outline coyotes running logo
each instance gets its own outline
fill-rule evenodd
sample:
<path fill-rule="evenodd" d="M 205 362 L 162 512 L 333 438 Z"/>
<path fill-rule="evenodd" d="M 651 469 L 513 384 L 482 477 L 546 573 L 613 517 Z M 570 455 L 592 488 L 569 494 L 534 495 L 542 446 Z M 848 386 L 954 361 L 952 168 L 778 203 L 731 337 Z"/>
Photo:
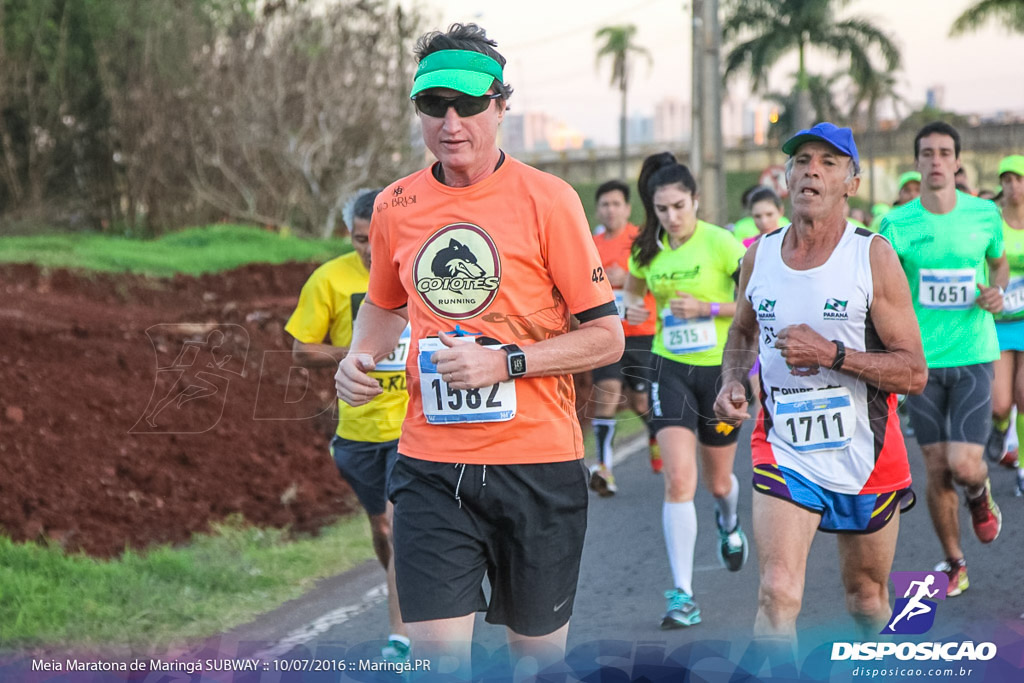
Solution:
<path fill-rule="evenodd" d="M 481 227 L 467 223 L 458 223 L 446 226 L 430 237 L 417 254 L 413 264 L 413 276 L 417 292 L 430 310 L 444 318 L 462 320 L 479 315 L 493 302 L 500 284 L 501 270 L 500 260 L 493 240 Z"/>
<path fill-rule="evenodd" d="M 476 256 L 463 244 L 452 238 L 448 246 L 438 252 L 432 261 L 431 268 L 434 275 L 441 278 L 454 278 L 460 288 L 465 282 L 469 282 L 484 275 L 483 269 L 478 265 Z M 456 286 L 452 286 L 451 289 L 457 291 Z"/>

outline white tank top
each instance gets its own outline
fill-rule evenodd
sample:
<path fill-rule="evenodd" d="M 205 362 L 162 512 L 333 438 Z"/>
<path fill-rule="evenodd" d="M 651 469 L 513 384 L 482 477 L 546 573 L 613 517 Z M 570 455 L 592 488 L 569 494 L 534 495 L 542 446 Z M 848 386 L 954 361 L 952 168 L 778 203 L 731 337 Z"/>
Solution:
<path fill-rule="evenodd" d="M 790 368 L 774 345 L 777 333 L 790 325 L 806 324 L 829 340 L 841 340 L 850 351 L 881 350 L 882 346 L 868 316 L 874 295 L 869 250 L 876 235 L 847 223 L 843 235 L 826 263 L 808 270 L 794 270 L 784 263 L 780 249 L 792 225 L 762 237 L 745 294 L 758 318 L 760 371 L 763 396 L 765 448 L 754 448 L 754 465 L 768 463 L 788 467 L 830 491 L 851 494 L 863 493 L 870 479 L 872 489 L 898 483 L 909 475 L 901 437 L 898 449 L 886 448 L 885 431 L 895 405 L 888 394 L 848 374 L 823 368 Z M 898 452 L 882 458 L 886 451 L 903 450 L 901 467 Z"/>

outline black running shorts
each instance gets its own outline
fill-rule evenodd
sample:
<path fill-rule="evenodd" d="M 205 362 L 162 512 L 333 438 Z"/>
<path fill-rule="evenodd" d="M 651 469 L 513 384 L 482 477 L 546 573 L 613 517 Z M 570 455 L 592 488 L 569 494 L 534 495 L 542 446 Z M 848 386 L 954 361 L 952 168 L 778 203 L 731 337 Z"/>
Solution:
<path fill-rule="evenodd" d="M 330 444 L 332 456 L 339 471 L 346 480 L 369 515 L 374 516 L 386 513 L 387 493 L 387 479 L 397 457 L 398 439 L 380 443 L 352 441 L 335 435 Z"/>
<path fill-rule="evenodd" d="M 651 386 L 652 430 L 656 432 L 664 427 L 682 427 L 696 432 L 700 444 L 715 447 L 737 443 L 740 429 L 733 429 L 727 435 L 717 431 L 719 420 L 715 417 L 714 404 L 721 385 L 721 366 L 695 366 L 656 356 L 659 364 Z M 749 385 L 746 390 L 749 398 Z"/>
<path fill-rule="evenodd" d="M 605 380 L 617 380 L 634 392 L 647 394 L 651 376 L 657 363 L 656 358 L 652 352 L 653 336 L 649 335 L 625 337 L 625 348 L 620 360 L 612 364 L 591 370 L 594 384 Z"/>
<path fill-rule="evenodd" d="M 587 522 L 588 474 L 582 460 L 545 464 L 499 465 L 458 465 L 421 460 L 400 455 L 390 476 L 389 495 L 394 505 L 394 546 L 398 595 L 403 621 L 412 622 L 458 617 L 486 609 L 486 621 L 506 626 L 516 633 L 527 636 L 547 635 L 566 624 L 572 613 Z M 485 598 L 482 582 L 486 573 L 491 587 L 490 604 Z"/>
<path fill-rule="evenodd" d="M 908 395 L 906 405 L 917 442 L 921 445 L 950 442 L 959 442 L 983 444 L 987 442 L 991 428 L 991 387 L 994 371 L 992 362 L 955 367 L 929 369 L 927 383 L 922 395 Z"/>

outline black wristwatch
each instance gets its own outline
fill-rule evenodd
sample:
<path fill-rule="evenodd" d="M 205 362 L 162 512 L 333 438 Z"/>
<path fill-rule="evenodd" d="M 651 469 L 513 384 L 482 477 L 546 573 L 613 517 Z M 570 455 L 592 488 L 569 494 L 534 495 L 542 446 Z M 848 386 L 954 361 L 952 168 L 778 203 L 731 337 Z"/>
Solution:
<path fill-rule="evenodd" d="M 846 349 L 844 343 L 838 340 L 832 340 L 833 343 L 836 344 L 837 350 L 834 358 L 830 367 L 831 370 L 840 370 L 846 358 Z"/>
<path fill-rule="evenodd" d="M 507 355 L 507 369 L 510 379 L 514 379 L 525 375 L 527 371 L 525 354 L 516 344 L 508 344 L 501 347 L 501 350 L 505 351 Z"/>

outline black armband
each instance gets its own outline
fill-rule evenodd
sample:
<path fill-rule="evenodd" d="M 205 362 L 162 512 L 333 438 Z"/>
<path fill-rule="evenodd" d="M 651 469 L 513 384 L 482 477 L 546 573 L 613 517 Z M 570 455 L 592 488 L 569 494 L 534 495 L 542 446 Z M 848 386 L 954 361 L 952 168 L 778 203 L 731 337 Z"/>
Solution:
<path fill-rule="evenodd" d="M 586 323 L 601 317 L 610 316 L 618 317 L 618 312 L 613 301 L 586 310 L 574 315 L 582 323 Z"/>

